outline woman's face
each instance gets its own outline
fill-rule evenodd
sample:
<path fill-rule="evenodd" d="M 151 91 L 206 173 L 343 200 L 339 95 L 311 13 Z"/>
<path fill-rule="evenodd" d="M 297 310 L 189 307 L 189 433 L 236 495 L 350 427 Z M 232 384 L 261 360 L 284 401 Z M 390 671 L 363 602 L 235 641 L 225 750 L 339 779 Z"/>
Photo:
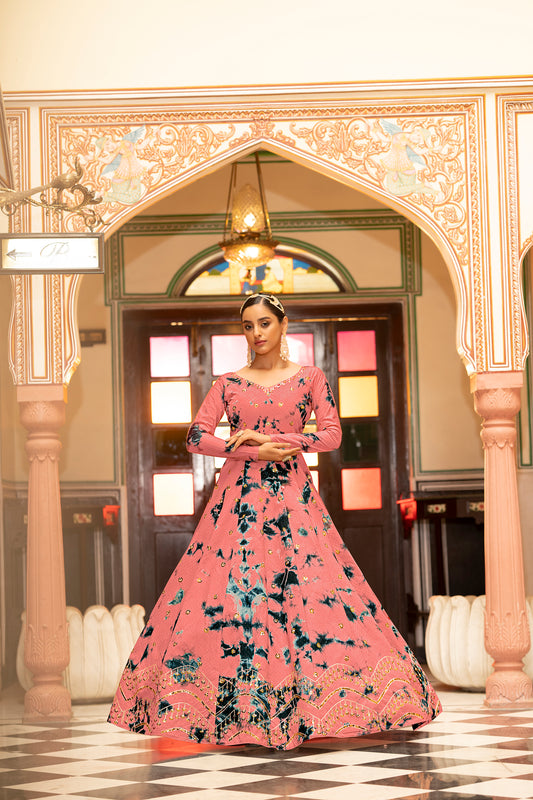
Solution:
<path fill-rule="evenodd" d="M 287 317 L 280 321 L 265 302 L 261 302 L 246 308 L 243 313 L 242 318 L 242 323 L 243 331 L 249 346 L 257 355 L 265 355 L 276 348 L 279 350 L 282 333 L 286 332 L 287 324 Z"/>

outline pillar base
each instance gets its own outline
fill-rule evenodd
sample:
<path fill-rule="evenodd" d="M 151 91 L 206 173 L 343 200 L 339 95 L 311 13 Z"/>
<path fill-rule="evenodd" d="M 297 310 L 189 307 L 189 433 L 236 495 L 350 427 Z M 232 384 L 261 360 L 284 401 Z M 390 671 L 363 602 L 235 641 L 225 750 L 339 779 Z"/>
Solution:
<path fill-rule="evenodd" d="M 533 708 L 533 687 L 532 680 L 524 672 L 521 664 L 513 668 L 498 670 L 487 677 L 485 706 L 495 708 Z"/>
<path fill-rule="evenodd" d="M 71 699 L 70 694 L 66 687 L 62 685 L 35 685 L 26 692 L 24 700 L 24 714 L 23 721 L 27 723 L 49 721 L 66 722 L 72 719 Z"/>

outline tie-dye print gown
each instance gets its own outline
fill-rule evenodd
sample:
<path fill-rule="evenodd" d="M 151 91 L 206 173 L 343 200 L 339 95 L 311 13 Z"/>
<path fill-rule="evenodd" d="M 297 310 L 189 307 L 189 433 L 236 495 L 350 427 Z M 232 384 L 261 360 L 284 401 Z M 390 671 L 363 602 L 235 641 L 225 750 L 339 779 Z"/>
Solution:
<path fill-rule="evenodd" d="M 217 744 L 255 743 L 285 750 L 314 737 L 351 737 L 380 730 L 428 723 L 441 710 L 439 701 L 414 656 L 386 614 L 343 543 L 315 489 L 302 454 L 286 463 L 259 461 L 257 446 L 243 445 L 232 453 L 212 434 L 225 411 L 233 431 L 248 428 L 270 434 L 273 441 L 294 444 L 308 452 L 333 450 L 340 445 L 340 425 L 331 390 L 321 370 L 303 366 L 295 375 L 268 389 L 232 373 L 220 377 L 207 395 L 188 433 L 188 448 L 192 453 L 227 457 L 216 486 L 187 551 L 170 578 L 128 660 L 109 714 L 110 722 L 133 731 Z M 301 432 L 313 409 L 317 420 L 317 433 Z"/>

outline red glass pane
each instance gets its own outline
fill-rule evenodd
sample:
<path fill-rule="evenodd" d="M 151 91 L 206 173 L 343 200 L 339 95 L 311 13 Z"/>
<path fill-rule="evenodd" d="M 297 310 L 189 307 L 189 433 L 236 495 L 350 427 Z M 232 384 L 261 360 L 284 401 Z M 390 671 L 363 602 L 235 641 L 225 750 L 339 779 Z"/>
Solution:
<path fill-rule="evenodd" d="M 363 468 L 359 469 L 345 469 L 341 470 L 343 509 L 349 510 L 378 509 L 382 507 L 381 484 L 381 472 L 380 468 Z"/>
<path fill-rule="evenodd" d="M 314 366 L 314 345 L 313 340 L 315 336 L 311 333 L 288 333 L 287 338 L 290 360 L 295 362 L 303 366 Z"/>
<path fill-rule="evenodd" d="M 220 375 L 238 370 L 245 366 L 247 362 L 247 343 L 245 337 L 241 334 L 235 334 L 231 335 L 214 335 L 211 337 L 212 359 L 212 375 Z"/>
<path fill-rule="evenodd" d="M 338 371 L 376 371 L 376 355 L 375 330 L 358 330 L 356 331 L 338 331 L 337 336 L 338 358 Z"/>
<path fill-rule="evenodd" d="M 150 337 L 150 371 L 151 377 L 184 377 L 189 376 L 190 372 L 189 353 L 189 336 L 169 336 L 167 337 Z"/>

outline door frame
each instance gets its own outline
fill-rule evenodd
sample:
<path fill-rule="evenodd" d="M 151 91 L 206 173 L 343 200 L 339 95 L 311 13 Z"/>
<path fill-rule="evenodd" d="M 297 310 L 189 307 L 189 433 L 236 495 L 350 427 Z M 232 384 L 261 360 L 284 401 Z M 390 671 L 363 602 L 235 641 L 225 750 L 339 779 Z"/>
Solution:
<path fill-rule="evenodd" d="M 403 630 L 407 630 L 407 605 L 406 586 L 410 584 L 410 578 L 406 573 L 412 562 L 406 556 L 399 512 L 393 506 L 396 500 L 410 492 L 410 464 L 407 360 L 409 355 L 406 345 L 406 303 L 403 298 L 386 301 L 380 299 L 370 302 L 342 294 L 328 297 L 298 296 L 282 297 L 289 321 L 299 322 L 312 317 L 326 320 L 381 315 L 386 312 L 391 321 L 392 357 L 388 365 L 392 407 L 398 412 L 396 419 L 394 440 L 396 472 L 396 498 L 391 490 L 389 511 L 391 522 L 398 530 L 392 538 L 396 545 L 390 557 L 399 568 L 393 572 L 395 593 L 401 604 L 396 622 Z M 143 602 L 146 571 L 155 573 L 155 564 L 149 554 L 143 552 L 142 530 L 137 515 L 139 486 L 129 484 L 129 476 L 140 475 L 137 447 L 127 447 L 136 438 L 137 422 L 127 413 L 132 399 L 141 407 L 140 382 L 135 380 L 134 360 L 124 356 L 126 348 L 131 353 L 142 339 L 144 324 L 167 326 L 172 322 L 193 322 L 208 326 L 218 323 L 228 324 L 228 311 L 233 308 L 236 322 L 242 298 L 238 297 L 209 299 L 204 297 L 175 302 L 171 305 L 122 307 L 121 320 L 124 406 L 125 460 L 125 478 L 128 509 L 128 524 L 129 582 L 130 602 Z M 197 319 L 201 305 L 201 320 Z"/>

